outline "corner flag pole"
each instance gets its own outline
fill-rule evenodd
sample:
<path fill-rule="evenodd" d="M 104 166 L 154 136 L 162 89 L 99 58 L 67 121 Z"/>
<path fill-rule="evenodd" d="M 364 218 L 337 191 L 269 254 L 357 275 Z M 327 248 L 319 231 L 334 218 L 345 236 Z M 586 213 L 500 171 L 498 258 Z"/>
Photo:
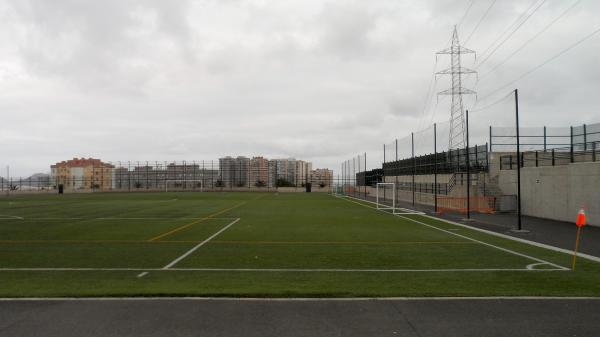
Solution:
<path fill-rule="evenodd" d="M 582 228 L 586 225 L 586 217 L 584 209 L 582 207 L 578 213 L 576 221 L 576 226 L 578 227 L 575 246 L 574 253 L 573 252 L 572 270 L 575 271 L 577 253 L 579 248 L 580 238 Z"/>
<path fill-rule="evenodd" d="M 573 256 L 572 265 L 572 270 L 575 271 L 576 265 L 576 260 L 579 247 L 580 240 L 580 236 L 582 227 L 578 227 L 576 239 L 575 248 Z"/>

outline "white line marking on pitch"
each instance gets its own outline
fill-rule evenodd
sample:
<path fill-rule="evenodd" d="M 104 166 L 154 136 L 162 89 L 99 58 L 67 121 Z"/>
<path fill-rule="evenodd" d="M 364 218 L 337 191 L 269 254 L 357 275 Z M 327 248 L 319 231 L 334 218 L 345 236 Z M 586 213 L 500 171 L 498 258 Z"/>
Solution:
<path fill-rule="evenodd" d="M 332 268 L 166 268 L 74 268 L 69 267 L 61 268 L 45 268 L 0 268 L 0 271 L 45 271 L 49 272 L 72 271 L 117 271 L 164 272 L 190 271 L 217 272 L 360 272 L 373 273 L 384 272 L 388 273 L 411 272 L 500 272 L 504 271 L 511 272 L 535 272 L 558 271 L 567 271 L 570 269 L 538 269 L 516 268 L 476 268 L 454 269 L 354 269 Z"/>
<path fill-rule="evenodd" d="M 541 243 L 512 236 L 476 227 L 470 226 L 465 224 L 459 223 L 449 220 L 432 216 L 428 214 L 425 214 L 422 216 L 432 219 L 450 224 L 456 226 L 488 234 L 492 236 L 500 237 L 506 239 L 518 242 L 527 244 L 533 246 L 550 250 L 570 255 L 574 254 L 572 250 L 565 249 Z M 578 253 L 578 257 L 580 257 L 596 262 L 600 262 L 600 257 L 595 256 L 583 253 Z M 357 200 L 362 201 L 369 203 L 374 204 L 376 203 L 370 201 L 355 198 L 353 198 Z M 339 197 L 337 198 L 344 199 Z M 364 205 L 362 206 L 369 207 Z"/>
<path fill-rule="evenodd" d="M 238 218 L 233 221 L 212 235 L 208 238 L 197 245 L 185 253 L 168 264 L 164 267 L 161 269 L 168 269 L 170 268 L 188 256 L 196 250 L 204 245 L 224 231 L 236 223 L 241 219 L 239 218 Z"/>
<path fill-rule="evenodd" d="M 338 297 L 326 298 L 304 297 L 237 297 L 158 297 L 153 297 L 51 297 L 46 298 L 40 297 L 30 297 L 0 298 L 0 302 L 25 301 L 111 301 L 204 301 L 246 301 L 269 302 L 330 302 L 371 301 L 456 301 L 473 300 L 477 301 L 496 300 L 520 301 L 527 300 L 579 301 L 583 300 L 600 301 L 600 297 L 569 297 L 547 296 L 492 296 L 474 297 L 470 296 L 456 297 Z"/>
<path fill-rule="evenodd" d="M 143 272 L 139 274 L 138 273 L 137 278 L 141 278 L 148 274 L 148 272 Z"/>
<path fill-rule="evenodd" d="M 533 263 L 526 266 L 526 268 L 530 270 L 534 270 L 536 266 L 544 265 L 547 263 Z"/>
<path fill-rule="evenodd" d="M 463 235 L 428 224 L 405 216 L 400 215 L 396 215 L 396 216 L 422 225 L 442 232 L 475 242 L 479 243 L 486 246 L 491 247 L 515 255 L 527 258 L 538 262 L 547 264 L 559 269 L 566 270 L 570 270 L 568 268 L 525 254 L 521 253 L 505 248 L 501 247 Z M 377 211 L 377 209 L 373 207 L 350 200 L 344 199 L 345 200 L 358 204 L 363 206 Z M 346 197 L 352 199 L 361 200 L 351 197 Z"/>
<path fill-rule="evenodd" d="M 17 219 L 18 220 L 23 220 L 24 218 L 19 216 L 5 215 L 0 215 L 0 220 L 13 220 Z"/>

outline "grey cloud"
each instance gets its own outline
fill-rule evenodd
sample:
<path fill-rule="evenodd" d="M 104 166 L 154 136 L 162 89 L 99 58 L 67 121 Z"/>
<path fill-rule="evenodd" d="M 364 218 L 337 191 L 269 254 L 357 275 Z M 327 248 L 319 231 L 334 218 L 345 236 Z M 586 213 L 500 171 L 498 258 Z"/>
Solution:
<path fill-rule="evenodd" d="M 406 137 L 412 130 L 449 119 L 449 101 L 441 98 L 437 105 L 435 94 L 423 115 L 423 107 L 437 50 L 444 48 L 455 25 L 464 12 L 469 0 L 279 1 L 137 1 L 70 1 L 14 0 L 0 4 L 0 91 L 0 111 L 5 111 L 0 128 L 0 165 L 10 165 L 23 175 L 47 170 L 50 163 L 78 155 L 95 156 L 107 160 L 190 160 L 215 159 L 221 155 L 260 155 L 301 158 L 315 161 L 315 166 L 338 168 L 341 160 L 367 150 L 370 161 L 380 157 L 382 144 Z M 594 98 L 600 87 L 600 69 L 596 66 L 600 40 L 597 36 L 480 104 L 487 105 L 517 86 L 522 91 L 523 119 L 528 125 L 563 125 L 598 121 Z M 593 30 L 600 3 L 588 1 L 582 3 L 554 27 L 476 86 L 480 98 L 535 66 Z M 530 2 L 499 1 L 471 39 L 468 46 L 481 54 Z M 569 5 L 551 0 L 479 70 L 487 72 Z M 475 128 L 511 123 L 512 107 L 510 100 L 472 115 Z M 458 30 L 465 40 L 485 10 L 487 2 L 477 2 Z M 450 78 L 439 77 L 433 93 L 450 87 Z M 437 70 L 447 67 L 449 59 L 439 57 Z M 465 98 L 468 108 L 473 106 L 472 98 Z M 475 86 L 474 80 L 467 80 L 465 86 Z"/>

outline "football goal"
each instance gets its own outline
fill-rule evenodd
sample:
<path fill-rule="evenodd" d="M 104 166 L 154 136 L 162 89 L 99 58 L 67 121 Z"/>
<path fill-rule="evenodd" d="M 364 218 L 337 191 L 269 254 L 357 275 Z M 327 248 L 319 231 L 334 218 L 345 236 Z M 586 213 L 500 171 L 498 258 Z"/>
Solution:
<path fill-rule="evenodd" d="M 345 196 L 344 190 L 342 185 L 337 184 L 333 186 L 332 191 L 333 195 L 338 197 L 342 197 Z"/>
<path fill-rule="evenodd" d="M 395 183 L 376 183 L 376 208 L 380 210 L 390 211 L 394 214 L 425 214 L 422 212 L 418 211 L 400 207 L 398 207 L 396 194 L 397 192 Z"/>
<path fill-rule="evenodd" d="M 174 191 L 198 191 L 202 192 L 204 188 L 202 180 L 178 180 L 175 179 L 171 180 L 165 180 L 165 192 Z"/>

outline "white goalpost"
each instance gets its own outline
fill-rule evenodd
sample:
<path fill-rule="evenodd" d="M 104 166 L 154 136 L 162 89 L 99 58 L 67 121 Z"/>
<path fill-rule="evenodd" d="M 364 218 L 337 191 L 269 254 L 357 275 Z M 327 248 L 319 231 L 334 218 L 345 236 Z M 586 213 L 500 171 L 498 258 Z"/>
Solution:
<path fill-rule="evenodd" d="M 408 214 L 424 214 L 426 213 L 405 208 L 397 207 L 396 200 L 396 183 L 377 183 L 376 188 L 376 208 L 380 210 L 391 210 L 393 214 L 399 214 L 397 215 Z M 385 201 L 389 199 L 390 193 L 391 195 L 391 206 L 389 202 Z M 387 192 L 391 188 L 391 193 Z"/>
<path fill-rule="evenodd" d="M 171 190 L 195 190 L 199 189 L 200 192 L 203 192 L 204 188 L 203 184 L 203 180 L 193 180 L 171 179 L 165 181 L 165 192 L 168 192 L 171 186 Z"/>
<path fill-rule="evenodd" d="M 383 210 L 395 210 L 395 199 L 396 201 L 395 193 L 396 189 L 395 188 L 395 183 L 376 183 L 376 208 Z M 382 200 L 385 202 L 388 193 L 386 193 L 391 185 L 391 206 L 387 204 L 379 202 Z"/>

